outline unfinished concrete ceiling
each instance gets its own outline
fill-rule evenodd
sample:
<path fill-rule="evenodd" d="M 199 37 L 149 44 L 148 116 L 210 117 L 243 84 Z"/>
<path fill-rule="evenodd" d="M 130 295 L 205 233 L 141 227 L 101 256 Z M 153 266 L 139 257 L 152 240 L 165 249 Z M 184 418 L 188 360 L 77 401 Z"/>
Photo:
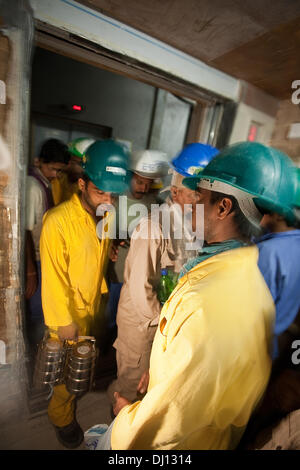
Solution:
<path fill-rule="evenodd" d="M 292 95 L 291 83 L 300 78 L 300 0 L 125 0 L 80 0 L 81 3 L 162 41 L 201 60 L 211 66 L 240 79 L 247 81 L 280 99 L 287 99 Z"/>

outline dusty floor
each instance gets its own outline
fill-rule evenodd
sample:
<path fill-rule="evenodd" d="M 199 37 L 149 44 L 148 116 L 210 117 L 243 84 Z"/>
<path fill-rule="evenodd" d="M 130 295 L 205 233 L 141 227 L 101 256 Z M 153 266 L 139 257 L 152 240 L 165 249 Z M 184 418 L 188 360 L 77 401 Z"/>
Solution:
<path fill-rule="evenodd" d="M 20 424 L 16 423 L 6 429 L 6 436 L 1 441 L 1 449 L 6 450 L 68 450 L 57 441 L 55 432 L 52 426 L 48 419 L 47 411 L 32 417 L 25 423 Z M 98 392 L 97 391 L 88 393 L 78 401 L 77 412 L 77 419 L 84 432 L 95 424 L 110 423 L 112 420 L 110 414 L 110 405 L 104 391 Z M 78 449 L 84 449 L 84 442 Z"/>
<path fill-rule="evenodd" d="M 32 391 L 29 387 L 28 394 L 28 399 L 29 417 L 25 422 L 15 423 L 5 428 L 5 434 L 0 432 L 0 450 L 68 450 L 57 441 L 54 429 L 48 419 L 47 410 L 49 394 L 49 390 L 43 393 L 39 393 Z M 106 389 L 111 380 L 115 377 L 116 371 L 115 355 L 112 346 L 106 354 L 101 356 L 100 367 L 98 365 L 97 375 L 95 379 L 95 390 L 86 394 L 77 401 L 77 410 L 76 414 L 77 420 L 84 432 L 95 424 L 110 424 L 112 420 L 110 412 L 110 403 L 106 394 Z M 84 442 L 77 450 L 84 450 Z"/>

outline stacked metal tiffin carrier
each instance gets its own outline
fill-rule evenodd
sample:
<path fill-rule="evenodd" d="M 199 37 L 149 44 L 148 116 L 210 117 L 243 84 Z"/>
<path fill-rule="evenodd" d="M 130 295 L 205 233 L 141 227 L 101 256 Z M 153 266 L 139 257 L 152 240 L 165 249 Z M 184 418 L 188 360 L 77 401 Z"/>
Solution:
<path fill-rule="evenodd" d="M 64 383 L 71 394 L 80 395 L 85 393 L 91 390 L 93 383 L 95 365 L 97 356 L 96 341 L 94 337 L 88 337 L 79 337 L 77 342 L 70 342 L 66 341 L 62 342 L 58 339 L 49 337 L 44 338 L 40 344 L 38 350 L 33 379 L 33 385 L 34 389 L 41 389 L 48 385 L 51 387 Z"/>

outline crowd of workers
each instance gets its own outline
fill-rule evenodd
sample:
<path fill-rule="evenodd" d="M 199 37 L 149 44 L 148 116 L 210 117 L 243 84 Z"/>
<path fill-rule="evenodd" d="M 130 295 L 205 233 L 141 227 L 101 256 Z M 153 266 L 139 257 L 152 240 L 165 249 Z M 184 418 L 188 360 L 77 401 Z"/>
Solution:
<path fill-rule="evenodd" d="M 288 156 L 278 150 L 258 143 L 244 142 L 225 147 L 220 151 L 208 145 L 197 143 L 187 145 L 170 161 L 165 153 L 147 149 L 131 153 L 123 144 L 112 139 L 95 141 L 83 138 L 66 145 L 55 139 L 47 140 L 28 174 L 26 208 L 26 274 L 27 330 L 30 343 L 36 345 L 47 335 L 62 341 L 76 341 L 80 335 L 97 335 L 103 316 L 107 315 L 109 324 L 116 332 L 115 341 L 117 376 L 110 384 L 107 391 L 115 418 L 99 443 L 98 449 L 231 449 L 249 445 L 263 428 L 299 408 L 299 369 L 291 359 L 295 342 L 299 339 L 300 283 L 300 232 L 299 228 L 300 186 L 299 171 Z M 55 386 L 47 412 L 60 442 L 68 448 L 78 447 L 83 439 L 83 432 L 76 419 L 76 399 L 63 384 Z M 178 277 L 177 285 L 162 307 L 156 294 L 162 268 L 172 269 Z M 197 239 L 197 208 L 200 204 L 204 207 L 202 226 L 203 240 Z M 148 211 L 138 221 L 132 206 L 140 202 Z M 153 204 L 161 204 L 155 218 L 150 210 Z M 170 185 L 162 187 L 167 174 L 171 175 Z M 117 235 L 109 235 L 112 225 L 117 225 Z M 121 202 L 121 195 L 127 195 L 125 210 Z M 98 206 L 108 208 L 99 215 Z M 170 223 L 165 231 L 164 223 L 167 217 Z"/>

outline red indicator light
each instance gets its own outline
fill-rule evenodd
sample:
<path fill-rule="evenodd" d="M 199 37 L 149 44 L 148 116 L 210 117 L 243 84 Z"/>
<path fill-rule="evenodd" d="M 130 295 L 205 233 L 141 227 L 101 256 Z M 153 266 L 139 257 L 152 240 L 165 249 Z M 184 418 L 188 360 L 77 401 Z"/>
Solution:
<path fill-rule="evenodd" d="M 250 128 L 248 135 L 248 141 L 252 141 L 252 142 L 256 140 L 257 132 L 257 127 L 254 125 L 253 124 Z"/>
<path fill-rule="evenodd" d="M 82 110 L 82 106 L 78 105 L 74 105 L 73 104 L 72 109 L 76 111 L 81 111 Z"/>

